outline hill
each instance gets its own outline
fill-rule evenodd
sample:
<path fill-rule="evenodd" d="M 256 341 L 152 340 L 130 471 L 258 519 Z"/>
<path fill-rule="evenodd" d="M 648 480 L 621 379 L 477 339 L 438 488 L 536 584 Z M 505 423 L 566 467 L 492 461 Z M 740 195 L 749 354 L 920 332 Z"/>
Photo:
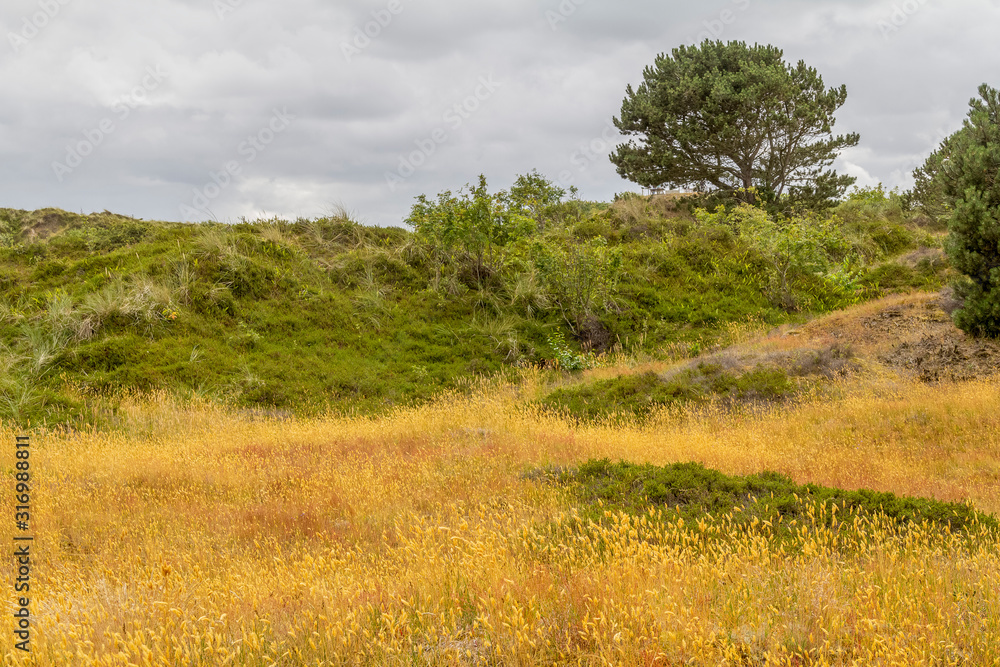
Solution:
<path fill-rule="evenodd" d="M 625 195 L 610 203 L 559 200 L 541 207 L 507 199 L 504 206 L 526 224 L 520 236 L 495 240 L 496 261 L 485 264 L 473 237 L 453 237 L 450 246 L 424 231 L 364 226 L 343 213 L 319 219 L 242 221 L 236 224 L 185 224 L 139 220 L 107 212 L 85 215 L 50 209 L 29 212 L 0 208 L 0 417 L 22 423 L 98 423 L 111 416 L 122 393 L 159 390 L 204 398 L 258 412 L 312 414 L 328 410 L 375 413 L 466 386 L 472 378 L 532 367 L 582 368 L 606 362 L 613 353 L 647 360 L 687 358 L 731 341 L 736 330 L 805 322 L 812 315 L 898 291 L 940 288 L 947 272 L 938 237 L 891 197 L 859 198 L 842 203 L 831 215 L 777 221 L 745 209 L 698 211 L 683 200 Z M 443 204 L 430 203 L 430 213 L 441 212 Z"/>

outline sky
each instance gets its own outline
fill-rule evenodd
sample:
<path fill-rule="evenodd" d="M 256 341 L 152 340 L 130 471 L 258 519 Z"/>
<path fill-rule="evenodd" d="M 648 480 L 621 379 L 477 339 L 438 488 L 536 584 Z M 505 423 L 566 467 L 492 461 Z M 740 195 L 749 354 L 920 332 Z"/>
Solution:
<path fill-rule="evenodd" d="M 85 213 L 105 210 L 146 219 L 182 221 L 317 217 L 345 210 L 366 225 L 402 225 L 417 195 L 458 190 L 484 173 L 493 191 L 510 187 L 516 175 L 535 169 L 562 187 L 576 186 L 582 199 L 603 201 L 638 187 L 620 177 L 607 156 L 623 139 L 614 127 L 628 84 L 637 85 L 658 54 L 708 39 L 777 45 L 790 63 L 802 60 L 819 71 L 828 87 L 847 85 L 848 100 L 837 113 L 836 133 L 859 132 L 859 146 L 843 151 L 834 168 L 857 177 L 859 185 L 911 186 L 911 171 L 947 136 L 959 128 L 980 83 L 1000 86 L 1000 0 L 706 0 L 479 0 L 472 2 L 433 0 L 286 0 L 280 3 L 261 0 L 3 0 L 0 19 L 0 208 L 35 209 L 50 207 Z"/>

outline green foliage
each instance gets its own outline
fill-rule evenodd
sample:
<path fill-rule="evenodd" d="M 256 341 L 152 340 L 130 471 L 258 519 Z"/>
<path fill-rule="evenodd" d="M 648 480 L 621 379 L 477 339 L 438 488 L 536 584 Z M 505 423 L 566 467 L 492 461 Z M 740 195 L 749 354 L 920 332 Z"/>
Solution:
<path fill-rule="evenodd" d="M 1000 524 L 993 515 L 980 513 L 968 505 L 908 497 L 868 490 L 849 491 L 812 484 L 798 485 L 785 475 L 768 471 L 746 476 L 729 476 L 696 463 L 678 463 L 662 466 L 603 460 L 588 460 L 574 470 L 563 471 L 556 476 L 557 482 L 569 486 L 592 519 L 601 520 L 606 510 L 618 510 L 645 515 L 651 507 L 674 510 L 687 520 L 693 521 L 726 515 L 738 524 L 769 522 L 778 534 L 787 536 L 797 529 L 793 522 L 809 526 L 815 518 L 820 526 L 832 529 L 848 524 L 852 514 L 882 514 L 900 524 L 920 524 L 926 521 L 949 527 L 954 532 L 966 531 L 977 523 L 995 530 Z M 825 504 L 826 511 L 816 511 Z"/>
<path fill-rule="evenodd" d="M 952 207 L 951 203 L 945 192 L 945 180 L 944 165 L 948 162 L 951 151 L 960 141 L 960 135 L 964 132 L 964 127 L 943 140 L 936 150 L 930 154 L 923 164 L 913 171 L 914 185 L 910 193 L 910 205 L 921 210 L 931 218 L 938 219 L 948 215 Z"/>
<path fill-rule="evenodd" d="M 11 248 L 16 244 L 18 236 L 21 230 L 20 214 L 13 210 L 0 208 L 0 248 Z"/>
<path fill-rule="evenodd" d="M 814 207 L 823 205 L 843 192 L 855 179 L 828 170 L 840 149 L 857 145 L 859 138 L 856 134 L 833 136 L 834 112 L 846 101 L 846 87 L 826 89 L 817 71 L 800 61 L 795 67 L 784 62 L 780 48 L 736 42 L 725 43 L 706 40 L 699 46 L 681 46 L 656 58 L 653 66 L 644 69 L 644 82 L 635 90 L 629 85 L 616 126 L 626 135 L 637 135 L 639 140 L 620 145 L 610 158 L 622 176 L 647 188 L 668 185 L 740 194 L 743 201 L 797 202 Z"/>
<path fill-rule="evenodd" d="M 650 358 L 672 357 L 677 350 L 704 349 L 726 338 L 728 324 L 749 318 L 774 326 L 897 287 L 929 285 L 941 275 L 935 268 L 890 263 L 891 254 L 915 237 L 904 216 L 887 220 L 879 208 L 838 209 L 833 227 L 844 239 L 821 243 L 827 271 L 789 270 L 788 288 L 800 314 L 788 315 L 774 291 L 776 264 L 784 247 L 782 220 L 751 208 L 692 214 L 687 203 L 666 197 L 623 196 L 611 203 L 554 200 L 558 189 L 535 172 L 514 185 L 523 189 L 491 196 L 483 186 L 427 204 L 429 226 L 421 233 L 358 224 L 344 210 L 316 220 L 264 220 L 233 225 L 145 222 L 104 213 L 87 216 L 48 209 L 33 212 L 0 210 L 0 221 L 11 242 L 0 250 L 0 418 L 56 423 L 97 418 L 122 390 L 160 388 L 253 409 L 282 408 L 307 414 L 326 409 L 377 412 L 468 385 L 466 377 L 504 372 L 514 366 L 589 367 L 598 352 L 617 349 Z M 740 395 L 724 378 L 702 372 L 687 383 L 698 392 Z M 782 380 L 725 369 L 734 382 L 750 382 L 762 396 Z M 531 206 L 514 209 L 516 199 L 544 201 L 542 226 L 525 215 Z M 496 212 L 502 222 L 484 228 L 478 212 Z M 484 254 L 481 282 L 476 275 L 478 247 Z"/>
<path fill-rule="evenodd" d="M 942 165 L 944 198 L 953 205 L 946 248 L 953 266 L 964 278 L 956 284 L 956 293 L 964 304 L 954 314 L 956 325 L 973 335 L 1000 336 L 1000 91 L 983 84 L 979 90 L 981 98 L 970 100 L 971 109 L 962 130 L 954 136 L 949 147 L 947 161 Z"/>
<path fill-rule="evenodd" d="M 726 228 L 756 250 L 769 266 L 767 292 L 772 303 L 788 312 L 826 302 L 836 304 L 850 303 L 855 296 L 856 276 L 853 267 L 860 261 L 850 240 L 843 232 L 835 218 L 795 215 L 789 218 L 770 215 L 762 209 L 745 203 L 728 210 L 721 206 L 711 213 L 702 209 L 696 209 L 695 216 L 702 225 Z M 818 293 L 802 295 L 801 286 L 802 280 L 817 279 L 821 288 Z"/>
<path fill-rule="evenodd" d="M 115 216 L 110 219 L 102 220 L 96 224 L 74 229 L 67 237 L 68 239 L 77 234 L 89 252 L 108 252 L 120 248 L 129 246 L 142 241 L 145 237 L 149 227 L 148 223 Z"/>
<path fill-rule="evenodd" d="M 540 400 L 540 405 L 582 420 L 600 420 L 612 417 L 637 417 L 644 420 L 658 409 L 703 403 L 713 399 L 732 404 L 775 402 L 792 396 L 799 390 L 785 371 L 779 368 L 759 366 L 743 371 L 732 372 L 712 363 L 701 363 L 665 378 L 654 372 L 623 376 L 572 387 L 557 389 Z"/>
<path fill-rule="evenodd" d="M 870 187 L 859 187 L 855 186 L 846 196 L 847 201 L 855 202 L 874 203 L 882 203 L 889 200 L 889 197 L 881 183 L 876 186 Z"/>
<path fill-rule="evenodd" d="M 552 218 L 557 210 L 557 206 L 567 194 L 566 190 L 555 185 L 548 179 L 540 174 L 535 169 L 527 174 L 517 176 L 509 192 L 499 194 L 499 198 L 504 201 L 509 211 L 519 214 L 537 221 L 540 229 L 544 229 L 546 220 Z M 571 186 L 570 193 L 575 196 L 576 192 L 575 186 Z"/>
<path fill-rule="evenodd" d="M 948 282 L 944 275 L 948 263 L 943 259 L 936 259 L 924 258 L 914 266 L 893 262 L 885 263 L 871 269 L 861 277 L 861 285 L 874 293 L 889 292 L 903 292 L 909 289 L 916 289 L 928 291 L 938 291 Z"/>
<path fill-rule="evenodd" d="M 573 371 L 584 370 L 592 368 L 596 365 L 596 358 L 593 352 L 585 354 L 578 354 L 573 352 L 567 345 L 564 335 L 560 332 L 555 332 L 547 337 L 547 342 L 552 351 L 554 361 L 557 368 L 566 371 Z"/>
<path fill-rule="evenodd" d="M 848 194 L 846 198 L 835 207 L 832 213 L 845 222 L 851 224 L 863 224 L 891 222 L 900 227 L 906 218 L 908 213 L 912 207 L 912 197 L 900 194 L 896 188 L 887 192 L 881 184 L 877 186 L 868 188 L 856 188 Z"/>
<path fill-rule="evenodd" d="M 448 191 L 440 193 L 435 203 L 423 195 L 418 196 L 406 223 L 413 227 L 418 239 L 429 247 L 438 261 L 445 265 L 460 263 L 471 271 L 471 278 L 477 286 L 483 286 L 490 278 L 499 274 L 505 266 L 510 247 L 516 241 L 528 235 L 535 228 L 532 220 L 512 210 L 499 198 L 488 193 L 485 177 L 481 175 L 477 186 L 464 188 L 457 196 Z"/>
<path fill-rule="evenodd" d="M 550 301 L 558 310 L 563 320 L 572 331 L 578 334 L 590 318 L 600 315 L 613 306 L 622 268 L 622 254 L 619 249 L 610 247 L 604 237 L 597 236 L 585 242 L 560 244 L 537 242 L 532 249 L 535 266 L 548 291 Z"/>

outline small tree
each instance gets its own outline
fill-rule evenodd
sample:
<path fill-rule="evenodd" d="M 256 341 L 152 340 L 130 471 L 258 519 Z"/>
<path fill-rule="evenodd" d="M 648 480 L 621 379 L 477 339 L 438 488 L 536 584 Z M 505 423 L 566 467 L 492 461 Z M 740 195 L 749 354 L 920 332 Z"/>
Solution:
<path fill-rule="evenodd" d="M 545 208 L 559 203 L 566 194 L 565 190 L 557 186 L 533 169 L 531 172 L 517 176 L 507 196 L 512 207 L 520 207 L 524 213 L 536 219 L 540 218 Z"/>
<path fill-rule="evenodd" d="M 966 278 L 956 284 L 957 295 L 964 300 L 963 306 L 954 313 L 956 326 L 973 335 L 1000 336 L 1000 92 L 984 84 L 979 89 L 980 99 L 972 99 L 968 116 L 961 131 L 952 136 L 946 158 L 941 161 L 942 185 L 945 202 L 952 206 L 946 249 L 953 265 Z"/>
<path fill-rule="evenodd" d="M 713 188 L 753 204 L 760 196 L 766 201 L 780 200 L 784 195 L 812 206 L 824 205 L 842 194 L 855 179 L 827 170 L 841 149 L 857 145 L 858 134 L 832 136 L 834 113 L 846 100 L 846 87 L 826 89 L 817 71 L 800 61 L 795 67 L 783 62 L 781 49 L 771 46 L 704 41 L 700 46 L 680 46 L 669 56 L 661 54 L 644 72 L 644 82 L 635 90 L 629 85 L 620 116 L 613 121 L 625 135 L 637 135 L 641 140 L 620 145 L 610 158 L 622 176 L 644 187 L 691 186 L 703 191 Z"/>
<path fill-rule="evenodd" d="M 499 198 L 488 193 L 485 176 L 480 175 L 478 185 L 474 187 L 467 186 L 455 196 L 449 191 L 440 193 L 435 203 L 423 195 L 418 196 L 406 223 L 412 226 L 418 239 L 431 249 L 437 260 L 443 264 L 461 264 L 469 269 L 475 282 L 481 287 L 488 278 L 502 271 L 508 254 L 508 249 L 513 242 L 529 234 L 535 228 L 532 220 L 509 209 Z"/>

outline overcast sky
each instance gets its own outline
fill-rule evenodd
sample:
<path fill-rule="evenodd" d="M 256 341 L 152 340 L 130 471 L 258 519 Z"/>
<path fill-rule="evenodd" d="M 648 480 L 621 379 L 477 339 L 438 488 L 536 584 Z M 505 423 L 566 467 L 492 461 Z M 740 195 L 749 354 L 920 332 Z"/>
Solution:
<path fill-rule="evenodd" d="M 859 132 L 861 144 L 842 155 L 836 166 L 869 184 L 909 187 L 911 172 L 944 137 L 959 128 L 979 84 L 1000 85 L 1000 3 L 996 0 L 865 0 L 834 2 L 775 0 L 577 0 L 377 1 L 300 0 L 2 0 L 0 14 L 0 207 L 31 209 L 53 207 L 86 212 L 106 210 L 148 219 L 233 221 L 242 216 L 316 217 L 342 205 L 367 224 L 401 225 L 416 195 L 458 189 L 483 172 L 494 190 L 509 187 L 515 175 L 535 168 L 565 186 L 576 185 L 582 198 L 600 200 L 637 187 L 620 178 L 606 156 L 620 138 L 609 121 L 619 113 L 627 84 L 636 84 L 657 54 L 708 38 L 775 44 L 792 63 L 801 59 L 819 70 L 827 86 L 848 85 L 848 101 L 837 114 L 837 133 Z"/>

